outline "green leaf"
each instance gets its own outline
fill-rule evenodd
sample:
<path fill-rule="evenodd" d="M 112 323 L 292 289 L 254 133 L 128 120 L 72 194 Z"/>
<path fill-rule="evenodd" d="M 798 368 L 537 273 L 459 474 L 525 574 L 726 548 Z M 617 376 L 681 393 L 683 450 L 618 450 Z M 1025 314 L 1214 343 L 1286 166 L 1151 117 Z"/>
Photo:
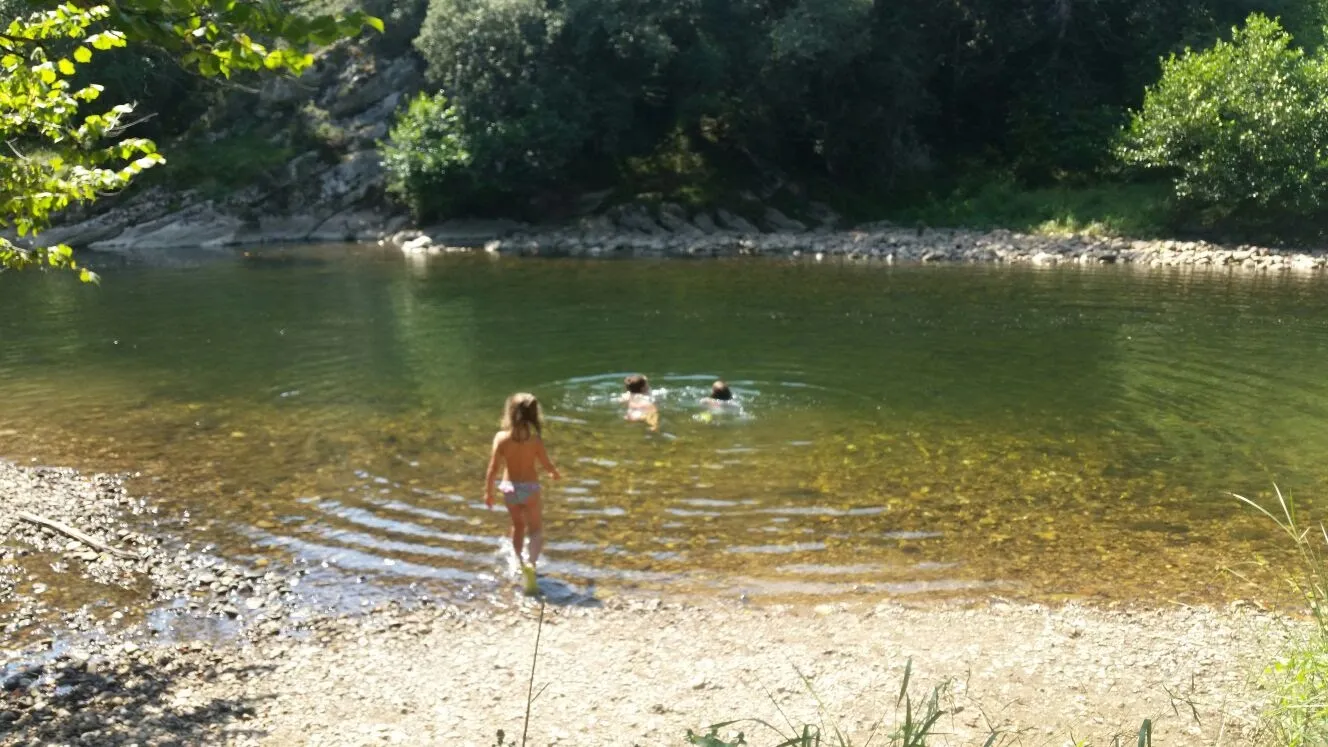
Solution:
<path fill-rule="evenodd" d="M 74 57 L 77 62 L 85 64 L 91 61 L 93 55 L 92 54 L 91 50 L 84 46 L 79 46 L 74 51 Z"/>
<path fill-rule="evenodd" d="M 58 61 L 57 65 L 60 73 L 66 76 L 71 76 L 75 74 L 76 70 L 74 65 L 70 60 L 63 58 Z"/>

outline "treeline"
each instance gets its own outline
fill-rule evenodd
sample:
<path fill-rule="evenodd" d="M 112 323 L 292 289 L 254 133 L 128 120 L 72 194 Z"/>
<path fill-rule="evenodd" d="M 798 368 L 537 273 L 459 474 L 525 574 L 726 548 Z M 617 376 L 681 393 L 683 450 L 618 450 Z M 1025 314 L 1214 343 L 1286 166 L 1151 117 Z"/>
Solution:
<path fill-rule="evenodd" d="M 781 177 L 891 198 L 949 186 L 968 173 L 996 173 L 1030 186 L 1129 178 L 1138 166 L 1168 169 L 1200 143 L 1158 145 L 1185 123 L 1135 124 L 1133 141 L 1123 136 L 1148 87 L 1159 80 L 1160 61 L 1189 47 L 1207 50 L 1255 11 L 1278 17 L 1300 43 L 1317 47 L 1324 15 L 1317 4 L 1303 0 L 693 0 L 663 3 L 644 0 L 431 0 L 415 43 L 437 93 L 418 101 L 394 131 L 389 156 L 398 192 L 424 217 L 511 203 L 513 198 L 577 186 L 592 188 L 670 165 L 699 177 Z M 1177 195 L 1210 200 L 1222 192 L 1195 188 Z M 1220 75 L 1254 76 L 1235 60 Z M 1159 88 L 1155 103 L 1182 95 L 1174 86 Z M 1249 104 L 1258 106 L 1262 93 L 1251 89 Z M 1220 95 L 1231 90 L 1185 91 Z"/>
<path fill-rule="evenodd" d="M 427 65 L 429 88 L 400 118 L 383 149 L 393 192 L 423 220 L 459 214 L 554 208 L 569 195 L 613 187 L 703 199 L 784 184 L 885 203 L 945 192 L 972 178 L 1000 179 L 1026 187 L 1118 183 L 1133 179 L 1174 181 L 1172 215 L 1210 226 L 1316 226 L 1324 213 L 1323 163 L 1328 130 L 1320 53 L 1327 0 L 570 0 L 313 0 L 315 6 L 354 5 L 388 22 L 375 44 L 388 55 L 416 50 Z M 196 123 L 211 99 L 198 81 L 146 46 L 109 54 L 90 72 L 114 100 L 134 100 L 157 117 L 145 124 L 157 138 Z M 0 0 L 0 16 L 43 2 Z"/>

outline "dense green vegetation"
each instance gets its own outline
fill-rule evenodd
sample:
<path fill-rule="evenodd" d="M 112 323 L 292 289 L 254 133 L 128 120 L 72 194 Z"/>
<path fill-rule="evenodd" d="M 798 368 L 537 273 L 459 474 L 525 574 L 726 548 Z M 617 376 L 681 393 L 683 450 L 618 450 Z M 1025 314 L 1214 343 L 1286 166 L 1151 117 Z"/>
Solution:
<path fill-rule="evenodd" d="M 881 3 L 864 0 L 752 0 L 658 4 L 613 0 L 431 0 L 415 45 L 426 61 L 432 89 L 447 99 L 446 118 L 424 127 L 425 103 L 411 110 L 397 130 L 396 187 L 421 217 L 443 216 L 462 207 L 511 211 L 514 198 L 538 198 L 543 192 L 631 185 L 632 192 L 775 192 L 783 184 L 891 215 L 962 214 L 973 193 L 1001 191 L 1035 203 L 1016 223 L 1048 222 L 1077 227 L 1042 197 L 1126 185 L 1106 201 L 1126 206 L 1131 216 L 1085 223 L 1131 230 L 1158 230 L 1166 224 L 1221 228 L 1282 225 L 1278 210 L 1316 219 L 1319 201 L 1311 176 L 1321 106 L 1306 97 L 1320 65 L 1289 42 L 1317 45 L 1324 16 L 1320 4 L 1290 0 L 1117 0 L 1095 3 L 1021 0 Z M 1146 192 L 1128 184 L 1174 178 L 1173 203 L 1165 212 L 1133 200 Z M 699 162 L 689 180 L 668 169 L 642 172 L 641 162 Z M 1206 102 L 1207 126 L 1182 113 L 1189 96 Z M 1259 16 L 1231 42 L 1217 43 L 1254 12 L 1281 19 L 1281 25 Z M 1231 199 L 1251 160 L 1258 163 L 1255 185 Z M 1288 85 L 1276 77 L 1297 69 Z M 1101 194 L 1071 201 L 1101 202 Z M 977 217 L 1001 223 L 1000 214 Z"/>
<path fill-rule="evenodd" d="M 1279 223 L 1313 223 L 1322 217 L 1328 196 L 1328 105 L 1322 97 L 1328 78 L 1328 60 L 1322 54 L 1306 55 L 1274 21 L 1256 15 L 1228 42 L 1220 42 L 1208 51 L 1167 60 L 1160 81 L 1148 90 L 1143 106 L 1129 126 L 1121 153 L 1126 162 L 1171 175 L 1178 206 L 1198 212 L 1205 223 L 1232 223 L 1268 229 Z"/>
<path fill-rule="evenodd" d="M 381 22 L 358 11 L 345 16 L 290 14 L 288 4 L 274 0 L 110 0 L 103 5 L 87 6 L 41 0 L 0 0 L 0 138 L 9 146 L 0 156 L 0 229 L 12 228 L 21 238 L 41 231 L 55 213 L 125 187 L 137 174 L 163 161 L 150 138 L 122 136 L 136 108 L 119 97 L 104 106 L 108 89 L 99 80 L 116 80 L 120 86 L 112 94 L 125 95 L 153 80 L 165 64 L 171 67 L 167 77 L 187 74 L 210 78 L 230 78 L 233 73 L 260 70 L 299 72 L 313 61 L 305 48 L 359 33 L 364 24 L 381 27 Z M 38 266 L 75 267 L 69 247 L 24 247 L 0 237 L 0 270 Z M 173 87 L 166 85 L 162 93 L 168 103 Z M 96 278 L 86 270 L 80 270 L 84 281 Z"/>
<path fill-rule="evenodd" d="M 1259 744 L 1304 747 L 1328 743 L 1328 553 L 1328 531 L 1321 522 L 1316 528 L 1302 516 L 1295 501 L 1275 487 L 1277 506 L 1270 509 L 1241 495 L 1233 495 L 1236 499 L 1272 520 L 1295 548 L 1298 562 L 1287 574 L 1286 579 L 1293 591 L 1305 603 L 1314 623 L 1306 635 L 1294 637 L 1292 642 L 1265 671 L 1261 684 L 1272 694 L 1260 724 Z"/>
<path fill-rule="evenodd" d="M 213 82 L 268 67 L 298 71 L 307 48 L 345 35 L 368 15 L 384 17 L 387 29 L 367 46 L 380 55 L 418 54 L 427 66 L 428 86 L 403 113 L 383 148 L 393 194 L 423 220 L 468 213 L 557 212 L 579 193 L 613 188 L 617 199 L 667 199 L 691 204 L 826 201 L 852 217 L 1039 230 L 1083 230 L 1140 235 L 1195 230 L 1268 239 L 1316 237 L 1328 224 L 1321 156 L 1328 127 L 1328 110 L 1320 99 L 1328 59 L 1319 50 L 1327 17 L 1323 0 L 961 0 L 954 2 L 843 0 L 689 0 L 672 4 L 618 0 L 265 0 L 257 4 L 193 0 L 119 0 L 88 22 L 86 34 L 124 31 L 93 57 L 55 68 L 54 88 L 98 91 L 99 101 L 135 102 L 133 136 L 151 141 L 188 133 L 202 148 L 182 151 L 172 181 L 224 192 L 293 154 L 269 143 L 243 108 L 219 106 L 227 94 Z M 31 72 L 68 54 L 60 43 L 29 40 L 15 57 Z M 50 0 L 0 0 L 0 19 L 56 7 Z M 200 127 L 226 129 L 227 155 L 199 135 Z M 29 120 L 5 128 L 7 139 L 33 137 Z M 6 105 L 23 113 L 39 93 L 34 88 Z M 78 122 L 92 105 L 83 100 L 67 114 Z M 253 158 L 235 157 L 248 141 L 257 147 Z M 104 134 L 119 137 L 118 120 Z"/>

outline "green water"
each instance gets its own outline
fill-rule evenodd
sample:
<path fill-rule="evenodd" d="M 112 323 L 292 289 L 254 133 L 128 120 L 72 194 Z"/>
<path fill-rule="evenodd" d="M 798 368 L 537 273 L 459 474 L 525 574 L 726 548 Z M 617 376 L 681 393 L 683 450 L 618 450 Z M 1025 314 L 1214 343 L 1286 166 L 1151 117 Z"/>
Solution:
<path fill-rule="evenodd" d="M 571 590 L 637 587 L 776 597 L 838 594 L 1209 601 L 1253 593 L 1223 568 L 1241 567 L 1257 553 L 1281 557 L 1267 525 L 1239 509 L 1226 490 L 1267 497 L 1274 480 L 1309 504 L 1328 493 L 1328 284 L 1315 278 L 1148 272 L 1122 268 L 890 267 L 744 261 L 683 262 L 442 259 L 418 266 L 364 250 L 309 248 L 293 263 L 257 263 L 228 258 L 176 269 L 109 268 L 99 289 L 58 276 L 0 277 L 0 456 L 143 473 L 133 488 L 189 522 L 190 532 L 232 553 L 306 562 L 389 589 L 411 583 L 472 594 L 508 588 L 499 537 L 506 517 L 483 508 L 481 476 L 502 401 L 511 391 L 533 390 L 547 406 L 549 447 L 567 479 L 547 487 L 548 575 Z M 630 372 L 647 373 L 660 393 L 663 435 L 625 423 L 612 399 Z M 745 416 L 701 423 L 696 402 L 716 376 L 733 384 Z"/>

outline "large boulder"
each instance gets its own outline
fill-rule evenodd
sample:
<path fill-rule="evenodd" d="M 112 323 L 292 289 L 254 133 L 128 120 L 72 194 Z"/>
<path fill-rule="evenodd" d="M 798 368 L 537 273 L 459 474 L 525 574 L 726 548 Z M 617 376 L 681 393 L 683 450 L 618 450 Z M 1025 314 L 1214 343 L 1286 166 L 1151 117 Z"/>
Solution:
<path fill-rule="evenodd" d="M 800 233 L 806 231 L 806 225 L 796 219 L 790 218 L 773 206 L 766 206 L 763 216 L 763 221 L 767 228 L 774 232 L 787 233 Z"/>
<path fill-rule="evenodd" d="M 707 235 L 716 233 L 721 230 L 716 224 L 713 218 L 707 212 L 702 212 L 693 217 L 693 223 L 698 230 Z"/>
<path fill-rule="evenodd" d="M 622 231 L 641 233 L 654 236 L 666 233 L 665 229 L 657 223 L 644 206 L 635 204 L 617 206 L 609 211 L 609 217 Z"/>
<path fill-rule="evenodd" d="M 299 214 L 286 216 L 261 216 L 256 224 L 249 224 L 237 231 L 236 241 L 241 244 L 258 244 L 297 243 L 307 241 L 317 228 L 327 221 L 327 216 L 315 214 Z"/>
<path fill-rule="evenodd" d="M 415 62 L 408 56 L 403 56 L 389 63 L 380 70 L 371 72 L 349 68 L 349 77 L 325 96 L 328 100 L 326 107 L 333 117 L 339 118 L 361 113 L 395 93 L 410 92 L 419 86 L 420 72 Z"/>
<path fill-rule="evenodd" d="M 666 230 L 676 235 L 696 237 L 704 233 L 687 219 L 686 213 L 681 206 L 670 203 L 666 203 L 660 206 L 658 221 Z"/>
<path fill-rule="evenodd" d="M 423 228 L 421 232 L 435 244 L 446 247 L 481 247 L 489 242 L 510 236 L 526 228 L 526 224 L 510 220 L 453 220 Z"/>
<path fill-rule="evenodd" d="M 128 223 L 128 217 L 120 213 L 114 211 L 77 223 L 50 229 L 23 243 L 27 245 L 38 244 L 48 246 L 63 244 L 78 248 L 85 247 L 91 244 L 112 239 L 124 231 Z"/>
<path fill-rule="evenodd" d="M 190 207 L 155 220 L 130 226 L 114 237 L 90 243 L 88 247 L 92 250 L 123 253 L 129 252 L 179 248 L 228 246 L 237 243 L 237 235 L 245 226 L 245 222 L 238 218 L 218 212 L 209 203 Z"/>
<path fill-rule="evenodd" d="M 334 215 L 319 225 L 308 234 L 308 240 L 318 242 L 361 242 L 378 241 L 395 233 L 403 227 L 403 220 L 370 210 L 353 210 Z"/>
<path fill-rule="evenodd" d="M 727 230 L 739 233 L 752 234 L 760 233 L 759 229 L 754 225 L 745 219 L 721 208 L 716 213 L 716 219 L 720 226 Z"/>
<path fill-rule="evenodd" d="M 348 155 L 340 164 L 324 172 L 319 178 L 318 200 L 321 206 L 339 210 L 361 203 L 370 195 L 381 190 L 384 183 L 384 172 L 380 155 L 376 150 L 366 149 Z"/>

